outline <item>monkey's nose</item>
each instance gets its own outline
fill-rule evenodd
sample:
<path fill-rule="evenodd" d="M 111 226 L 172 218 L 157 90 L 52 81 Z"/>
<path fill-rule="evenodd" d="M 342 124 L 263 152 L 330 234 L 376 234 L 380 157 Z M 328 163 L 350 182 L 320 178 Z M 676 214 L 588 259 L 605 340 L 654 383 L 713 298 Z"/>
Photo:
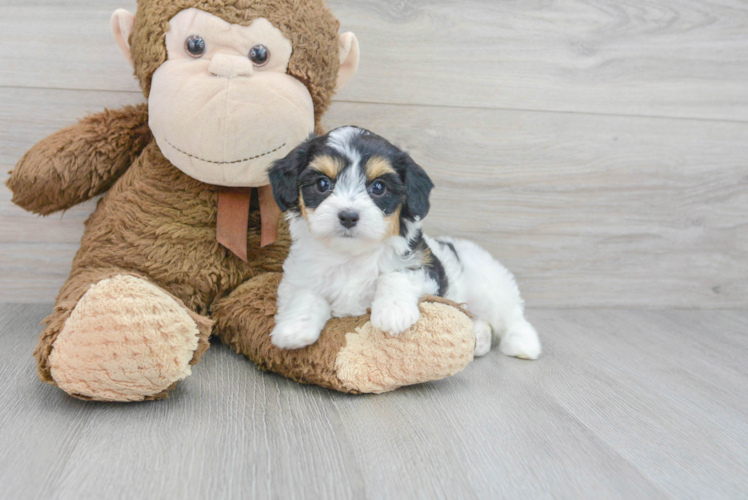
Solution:
<path fill-rule="evenodd" d="M 223 54 L 216 54 L 212 59 L 208 69 L 213 74 L 218 77 L 233 78 L 243 76 L 252 76 L 254 72 L 254 68 L 252 62 L 246 57 Z"/>
<path fill-rule="evenodd" d="M 353 227 L 358 223 L 359 219 L 359 213 L 352 211 L 348 210 L 340 211 L 338 215 L 341 225 L 349 229 Z"/>

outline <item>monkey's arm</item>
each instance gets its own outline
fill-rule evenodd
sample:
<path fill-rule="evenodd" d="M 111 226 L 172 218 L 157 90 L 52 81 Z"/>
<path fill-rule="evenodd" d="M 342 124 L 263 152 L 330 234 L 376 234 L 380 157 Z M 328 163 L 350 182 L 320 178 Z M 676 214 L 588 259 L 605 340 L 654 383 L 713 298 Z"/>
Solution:
<path fill-rule="evenodd" d="M 104 192 L 123 174 L 151 140 L 147 104 L 127 106 L 119 110 L 109 110 L 86 117 L 77 124 L 58 131 L 32 147 L 17 164 L 6 184 L 13 193 L 12 201 L 26 210 L 43 215 L 66 209 Z"/>
<path fill-rule="evenodd" d="M 273 345 L 270 333 L 275 325 L 274 318 L 277 312 L 277 289 L 282 277 L 281 273 L 265 273 L 252 278 L 238 287 L 229 295 L 217 301 L 212 308 L 212 317 L 215 321 L 212 332 L 233 349 L 247 356 L 263 370 L 272 371 L 301 382 L 315 384 L 342 392 L 363 393 L 378 393 L 390 391 L 402 386 L 441 379 L 461 371 L 472 361 L 476 342 L 471 318 L 461 307 L 454 303 L 438 297 L 424 297 L 420 305 L 421 313 L 419 320 L 407 334 L 393 336 L 377 330 L 371 324 L 369 315 L 344 318 L 334 318 L 328 321 L 318 341 L 304 349 L 282 350 Z"/>

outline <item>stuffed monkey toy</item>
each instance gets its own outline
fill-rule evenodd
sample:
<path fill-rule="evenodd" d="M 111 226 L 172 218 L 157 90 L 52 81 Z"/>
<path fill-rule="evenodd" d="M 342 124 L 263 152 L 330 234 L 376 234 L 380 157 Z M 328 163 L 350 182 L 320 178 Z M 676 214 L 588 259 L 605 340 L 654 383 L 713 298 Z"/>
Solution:
<path fill-rule="evenodd" d="M 106 192 L 88 222 L 70 274 L 43 329 L 35 353 L 40 378 L 77 398 L 107 401 L 157 400 L 190 374 L 214 335 L 262 368 L 302 382 L 353 393 L 378 393 L 455 374 L 472 360 L 475 340 L 470 319 L 459 306 L 434 297 L 423 300 L 421 320 L 408 332 L 396 338 L 373 329 L 368 316 L 330 320 L 317 343 L 303 350 L 281 351 L 270 343 L 277 285 L 290 242 L 288 231 L 268 185 L 267 168 L 317 129 L 335 91 L 354 74 L 358 65 L 358 43 L 353 33 L 338 34 L 339 24 L 321 0 L 138 0 L 137 17 L 119 9 L 112 17 L 112 33 L 140 82 L 147 104 L 94 114 L 38 143 L 20 160 L 7 182 L 17 205 L 36 214 L 49 215 Z"/>

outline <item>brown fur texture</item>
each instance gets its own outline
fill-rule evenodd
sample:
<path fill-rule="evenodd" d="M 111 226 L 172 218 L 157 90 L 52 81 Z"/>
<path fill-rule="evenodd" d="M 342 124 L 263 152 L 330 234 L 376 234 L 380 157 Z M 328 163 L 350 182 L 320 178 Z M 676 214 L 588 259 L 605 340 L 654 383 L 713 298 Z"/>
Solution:
<path fill-rule="evenodd" d="M 139 0 L 134 29 L 130 42 L 136 75 L 140 81 L 144 94 L 148 98 L 153 72 L 167 60 L 166 48 L 163 41 L 168 28 L 168 21 L 181 11 L 193 7 L 213 14 L 232 24 L 248 26 L 257 18 L 266 18 L 292 42 L 293 52 L 288 67 L 287 73 L 303 83 L 308 89 L 312 97 L 317 124 L 329 106 L 336 87 L 339 64 L 338 36 L 339 22 L 322 1 L 291 0 Z"/>
<path fill-rule="evenodd" d="M 13 174 L 6 183 L 13 192 L 13 203 L 36 214 L 47 215 L 74 206 L 108 190 L 113 184 L 130 166 L 152 139 L 148 123 L 147 103 L 136 106 L 127 106 L 121 110 L 101 112 L 83 119 L 77 124 L 61 130 L 43 140 L 23 156 Z"/>
<path fill-rule="evenodd" d="M 421 305 L 422 317 L 411 332 L 395 337 L 375 331 L 371 325 L 369 314 L 358 317 L 331 319 L 317 342 L 306 348 L 290 351 L 279 349 L 272 344 L 269 335 L 247 336 L 247 330 L 272 331 L 276 312 L 276 291 L 282 277 L 282 273 L 268 273 L 252 279 L 238 288 L 228 297 L 219 301 L 214 308 L 216 320 L 214 332 L 237 352 L 246 355 L 262 370 L 279 373 L 296 381 L 354 394 L 387 392 L 403 386 L 451 376 L 465 368 L 473 358 L 475 343 L 470 315 L 457 304 L 439 297 L 424 297 Z"/>
<path fill-rule="evenodd" d="M 282 273 L 269 273 L 250 280 L 239 287 L 228 297 L 217 303 L 214 312 L 216 320 L 214 331 L 221 339 L 239 353 L 246 355 L 262 370 L 280 373 L 298 382 L 314 384 L 344 392 L 358 392 L 354 390 L 349 391 L 337 377 L 335 369 L 335 363 L 338 353 L 345 344 L 345 334 L 368 322 L 368 317 L 358 317 L 333 320 L 325 330 L 320 341 L 306 348 L 292 351 L 283 351 L 271 344 L 269 333 L 274 326 L 274 316 L 276 312 L 276 289 L 282 278 Z M 269 334 L 256 338 L 251 338 L 246 335 L 247 330 L 263 331 Z"/>
<path fill-rule="evenodd" d="M 53 342 L 78 301 L 91 285 L 119 274 L 138 276 L 162 287 L 197 314 L 208 315 L 214 301 L 228 293 L 250 277 L 269 271 L 280 271 L 291 241 L 285 223 L 280 229 L 278 242 L 260 251 L 260 213 L 256 205 L 251 209 L 248 236 L 249 261 L 245 264 L 216 241 L 216 227 L 218 187 L 201 183 L 185 175 L 164 158 L 153 140 L 142 154 L 101 201 L 87 222 L 80 248 L 73 262 L 71 275 L 58 296 L 55 312 L 48 319 L 37 353 L 42 380 L 52 381 L 46 363 Z"/>
<path fill-rule="evenodd" d="M 98 113 L 39 142 L 19 162 L 7 182 L 16 204 L 36 213 L 47 214 L 62 210 L 109 190 L 89 219 L 69 276 L 57 298 L 53 313 L 47 318 L 35 352 L 40 379 L 55 384 L 49 360 L 56 341 L 81 298 L 93 285 L 117 276 L 135 276 L 159 288 L 186 310 L 199 328 L 199 341 L 190 363 L 195 365 L 208 347 L 211 330 L 238 352 L 245 354 L 261 367 L 297 380 L 355 393 L 357 387 L 344 384 L 337 378 L 335 362 L 348 334 L 368 321 L 368 317 L 331 320 L 318 343 L 306 350 L 279 352 L 270 343 L 278 277 L 291 242 L 286 224 L 282 223 L 276 243 L 261 249 L 260 213 L 256 194 L 252 198 L 247 239 L 248 259 L 245 263 L 216 242 L 216 228 L 218 187 L 199 182 L 178 170 L 164 157 L 149 131 L 146 105 Z M 199 7 L 232 22 L 247 24 L 259 16 L 267 17 L 294 42 L 294 53 L 288 72 L 306 84 L 314 99 L 317 125 L 333 94 L 338 67 L 337 23 L 321 0 L 192 0 L 140 0 L 132 44 L 136 70 L 147 96 L 152 73 L 166 58 L 164 34 L 168 27 L 168 19 L 184 8 Z M 166 397 L 168 390 L 142 396 L 145 400 Z M 458 321 L 465 314 L 453 307 L 448 312 Z M 399 381 L 400 385 L 424 380 L 422 375 Z M 425 365 L 432 373 L 431 379 L 445 377 L 452 372 L 435 372 Z M 95 395 L 71 394 L 86 399 L 106 399 Z M 360 372 L 353 357 L 346 366 Z M 118 304 L 111 304 L 112 314 L 120 314 Z M 107 314 L 101 307 L 96 314 Z M 130 358 L 122 363 L 137 363 Z"/>

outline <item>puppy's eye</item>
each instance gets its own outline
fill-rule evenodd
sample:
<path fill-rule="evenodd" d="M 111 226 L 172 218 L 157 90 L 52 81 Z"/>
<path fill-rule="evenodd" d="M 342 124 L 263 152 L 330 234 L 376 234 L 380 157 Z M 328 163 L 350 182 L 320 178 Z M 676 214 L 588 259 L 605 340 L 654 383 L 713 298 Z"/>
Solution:
<path fill-rule="evenodd" d="M 253 64 L 258 67 L 262 67 L 268 63 L 270 56 L 270 50 L 265 46 L 260 44 L 253 47 L 250 52 L 249 57 Z"/>
<path fill-rule="evenodd" d="M 322 178 L 317 181 L 316 186 L 317 190 L 321 193 L 324 193 L 330 190 L 331 186 L 331 183 L 329 179 L 326 178 Z"/>
<path fill-rule="evenodd" d="M 201 57 L 205 54 L 206 50 L 206 45 L 205 40 L 201 37 L 197 35 L 192 35 L 186 39 L 185 44 L 185 50 L 190 57 L 197 59 Z"/>
<path fill-rule="evenodd" d="M 375 181 L 377 182 L 372 183 L 368 190 L 370 194 L 376 197 L 381 197 L 386 193 L 387 189 L 383 182 L 379 181 Z"/>

